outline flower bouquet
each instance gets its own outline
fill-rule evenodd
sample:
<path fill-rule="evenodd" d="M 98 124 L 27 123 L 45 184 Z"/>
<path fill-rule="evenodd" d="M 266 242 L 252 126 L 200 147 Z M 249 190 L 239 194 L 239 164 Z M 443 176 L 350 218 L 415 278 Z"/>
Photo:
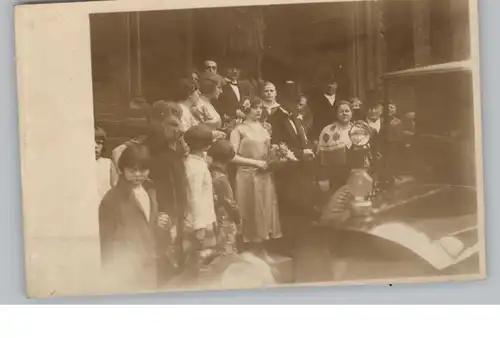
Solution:
<path fill-rule="evenodd" d="M 298 160 L 294 153 L 290 150 L 286 144 L 282 142 L 282 143 L 272 145 L 269 153 L 268 160 L 268 168 L 271 170 L 279 168 L 284 164 L 291 162 L 298 162 Z"/>
<path fill-rule="evenodd" d="M 240 118 L 238 118 L 226 117 L 228 116 L 224 117 L 223 125 L 222 125 L 221 129 L 226 135 L 230 135 L 232 131 L 233 130 L 234 130 L 237 125 L 243 122 L 244 121 Z"/>
<path fill-rule="evenodd" d="M 262 122 L 262 125 L 267 132 L 268 132 L 271 137 L 272 135 L 272 125 L 270 123 L 266 122 Z"/>

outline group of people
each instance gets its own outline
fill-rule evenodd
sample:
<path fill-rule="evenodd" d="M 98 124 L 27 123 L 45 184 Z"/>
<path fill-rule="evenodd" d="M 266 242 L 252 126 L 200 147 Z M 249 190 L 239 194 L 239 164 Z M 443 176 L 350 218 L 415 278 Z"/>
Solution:
<path fill-rule="evenodd" d="M 131 139 L 113 150 L 111 159 L 103 158 L 102 151 L 106 138 L 106 132 L 97 126 L 95 135 L 99 193 L 99 222 L 103 268 L 113 272 L 125 283 L 139 287 L 156 287 L 180 275 L 196 279 L 209 269 L 222 271 L 236 262 L 250 259 L 243 253 L 252 252 L 261 283 L 274 283 L 276 275 L 270 267 L 275 263 L 270 251 L 292 252 L 295 240 L 307 223 L 317 218 L 320 212 L 317 201 L 318 182 L 327 182 L 331 192 L 345 184 L 350 169 L 346 154 L 352 144 L 349 135 L 353 120 L 364 119 L 377 136 L 385 126 L 391 126 L 391 137 L 400 139 L 405 130 L 398 127 L 403 123 L 396 117 L 395 106 L 390 104 L 389 123 L 382 121 L 383 106 L 380 101 L 372 101 L 365 112 L 359 99 L 342 100 L 337 97 L 337 82 L 333 76 L 327 76 L 321 86 L 322 91 L 309 97 L 294 90 L 293 83 L 285 83 L 280 96 L 274 83 L 261 81 L 240 81 L 237 67 L 228 68 L 226 77 L 219 75 L 216 62 L 207 60 L 201 73 L 194 72 L 179 82 L 177 101 L 156 101 L 149 110 L 148 118 L 149 132 Z M 275 145 L 284 146 L 294 159 L 279 165 L 272 165 L 270 158 Z"/>

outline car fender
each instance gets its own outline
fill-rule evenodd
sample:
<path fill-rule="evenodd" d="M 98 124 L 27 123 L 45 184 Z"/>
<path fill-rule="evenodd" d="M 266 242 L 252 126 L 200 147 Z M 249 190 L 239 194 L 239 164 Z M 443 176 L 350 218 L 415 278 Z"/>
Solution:
<path fill-rule="evenodd" d="M 480 249 L 478 243 L 468 247 L 462 242 L 458 235 L 467 232 L 477 232 L 477 227 L 473 226 L 464 230 L 459 233 L 446 235 L 436 240 L 431 239 L 428 235 L 407 224 L 400 222 L 391 222 L 382 224 L 366 229 L 352 230 L 366 233 L 366 234 L 387 240 L 404 247 L 423 259 L 438 270 L 444 270 L 461 262 L 478 253 Z"/>

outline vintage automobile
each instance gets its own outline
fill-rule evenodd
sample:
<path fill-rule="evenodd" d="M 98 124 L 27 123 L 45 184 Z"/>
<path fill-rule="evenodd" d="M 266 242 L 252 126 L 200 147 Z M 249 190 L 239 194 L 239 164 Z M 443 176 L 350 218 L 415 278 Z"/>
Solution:
<path fill-rule="evenodd" d="M 376 194 L 372 194 L 373 184 L 369 168 L 361 158 L 369 135 L 362 125 L 355 125 L 351 133 L 354 143 L 360 146 L 358 152 L 359 167 L 354 168 L 348 184 L 333 194 L 325 205 L 320 222 L 304 227 L 298 239 L 292 257 L 272 255 L 276 262 L 271 265 L 279 283 L 299 283 L 377 281 L 391 282 L 405 278 L 423 278 L 478 274 L 480 270 L 480 236 L 478 224 L 477 191 L 473 186 L 427 183 L 420 182 L 411 177 L 400 181 L 391 189 Z M 224 289 L 268 286 L 273 284 L 265 265 L 251 260 L 251 254 L 245 252 L 246 258 L 224 263 L 212 270 L 208 277 L 193 283 L 176 280 L 177 288 L 197 288 Z"/>
<path fill-rule="evenodd" d="M 398 185 L 393 192 L 389 203 L 386 196 L 380 194 L 379 199 L 386 200 L 367 217 L 348 216 L 344 220 L 327 222 L 304 231 L 294 256 L 294 282 L 301 283 L 333 281 L 346 281 L 382 279 L 392 279 L 408 277 L 421 277 L 455 275 L 470 275 L 479 273 L 479 252 L 480 248 L 477 211 L 477 195 L 474 188 L 443 185 L 424 185 L 411 181 Z"/>
<path fill-rule="evenodd" d="M 473 137 L 460 138 L 438 130 L 430 132 L 425 130 L 416 135 L 413 144 L 413 155 L 418 159 L 412 175 L 401 180 L 389 190 L 375 196 L 370 193 L 370 177 L 366 171 L 358 170 L 347 185 L 331 196 L 324 210 L 321 223 L 303 232 L 294 255 L 294 282 L 301 283 L 336 281 L 355 281 L 380 279 L 385 281 L 411 277 L 416 278 L 479 274 L 481 265 L 480 255 L 482 236 L 479 226 L 478 193 L 476 188 Z M 409 83 L 420 92 L 424 101 L 432 84 L 440 86 L 447 83 L 446 90 L 452 91 L 458 82 L 458 91 L 469 87 L 472 80 L 469 62 L 454 62 L 447 64 L 418 68 L 390 74 L 385 79 L 386 83 L 392 81 Z M 354 143 L 366 138 L 362 126 L 358 126 Z M 442 120 L 445 127 L 451 120 Z M 470 117 L 465 125 L 470 128 Z M 473 108 L 466 104 L 465 110 Z"/>
<path fill-rule="evenodd" d="M 348 282 L 381 280 L 387 282 L 403 278 L 421 278 L 479 274 L 481 265 L 482 234 L 479 225 L 478 194 L 475 183 L 475 166 L 473 153 L 466 151 L 472 147 L 465 142 L 457 142 L 455 135 L 422 132 L 416 135 L 412 146 L 419 165 L 411 176 L 404 176 L 389 189 L 377 194 L 372 193 L 373 176 L 360 165 L 349 183 L 330 197 L 324 208 L 321 221 L 305 226 L 299 236 L 292 257 L 274 256 L 276 261 L 272 268 L 278 272 L 278 281 L 284 283 Z M 204 283 L 191 284 L 184 280 L 174 282 L 165 288 L 215 288 L 257 287 L 271 284 L 266 266 L 248 254 L 245 259 L 221 263 Z M 461 62 L 448 65 L 405 71 L 395 75 L 404 77 L 433 76 L 440 74 L 464 73 L 467 80 L 468 69 Z M 368 133 L 360 124 L 352 132 L 353 141 L 363 149 Z M 118 144 L 126 139 L 124 133 L 112 132 L 114 144 Z M 127 134 L 133 135 L 141 134 L 146 129 L 144 123 Z"/>

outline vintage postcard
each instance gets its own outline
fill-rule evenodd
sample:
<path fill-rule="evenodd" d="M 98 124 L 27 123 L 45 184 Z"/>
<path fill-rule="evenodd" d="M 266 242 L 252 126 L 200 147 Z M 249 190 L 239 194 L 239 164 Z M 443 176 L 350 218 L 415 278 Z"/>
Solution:
<path fill-rule="evenodd" d="M 15 13 L 27 296 L 40 298 L 82 295 L 122 294 L 196 290 L 218 290 L 327 285 L 469 281 L 486 278 L 477 0 L 427 0 L 305 1 L 278 0 L 134 1 L 122 0 L 16 6 Z"/>

